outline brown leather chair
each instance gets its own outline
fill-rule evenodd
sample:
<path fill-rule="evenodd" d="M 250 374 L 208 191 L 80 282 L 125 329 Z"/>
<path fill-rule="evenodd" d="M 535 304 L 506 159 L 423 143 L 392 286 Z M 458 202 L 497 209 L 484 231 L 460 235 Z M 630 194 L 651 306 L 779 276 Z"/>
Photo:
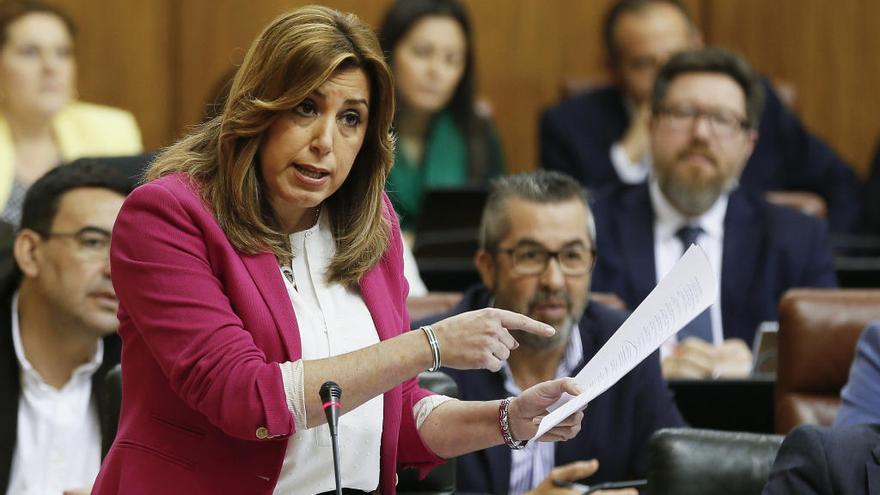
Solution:
<path fill-rule="evenodd" d="M 785 434 L 799 424 L 830 425 L 836 416 L 840 403 L 840 391 L 847 379 L 858 338 L 869 322 L 880 318 L 880 290 L 832 289 L 791 289 L 782 297 L 779 312 L 778 359 L 775 407 L 775 428 L 778 433 Z"/>

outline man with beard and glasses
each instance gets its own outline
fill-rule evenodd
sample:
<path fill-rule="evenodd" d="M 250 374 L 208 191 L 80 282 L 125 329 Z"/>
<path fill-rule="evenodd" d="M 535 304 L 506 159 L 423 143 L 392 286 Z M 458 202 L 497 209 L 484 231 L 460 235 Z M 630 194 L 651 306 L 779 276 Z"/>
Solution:
<path fill-rule="evenodd" d="M 488 400 L 515 396 L 533 384 L 557 377 L 575 376 L 625 320 L 627 314 L 590 300 L 590 275 L 597 256 L 594 224 L 583 187 L 574 180 L 557 172 L 541 171 L 504 177 L 492 182 L 480 229 L 480 248 L 474 259 L 483 283 L 469 289 L 451 315 L 491 306 L 516 311 L 553 326 L 557 334 L 548 338 L 537 338 L 517 332 L 519 347 L 511 351 L 509 359 L 499 372 L 444 370 L 456 380 L 462 400 Z M 656 429 L 684 425 L 661 373 L 657 357 L 646 359 L 618 383 L 589 404 L 578 436 L 568 442 L 546 445 L 531 442 L 521 451 L 498 446 L 457 458 L 457 487 L 460 492 L 496 493 L 573 494 L 579 492 L 555 486 L 554 482 L 572 481 L 590 476 L 589 483 L 644 478 L 647 472 L 647 442 Z M 605 492 L 620 495 L 637 492 L 632 490 Z M 438 315 L 424 323 L 444 318 Z"/>
<path fill-rule="evenodd" d="M 702 36 L 681 0 L 615 0 L 609 7 L 604 21 L 602 37 L 612 84 L 576 95 L 547 110 L 540 120 L 540 154 L 543 167 L 568 173 L 593 190 L 612 184 L 638 184 L 646 181 L 651 167 L 649 128 L 651 113 L 650 93 L 658 71 L 673 53 L 702 46 Z M 811 133 L 785 104 L 766 78 L 761 78 L 766 97 L 756 129 L 760 128 L 760 136 L 741 176 L 742 185 L 761 191 L 808 191 L 821 195 L 828 205 L 830 230 L 844 233 L 852 231 L 860 220 L 859 185 L 855 173 L 828 145 Z"/>
<path fill-rule="evenodd" d="M 653 172 L 647 183 L 635 186 L 624 186 L 604 193 L 594 206 L 601 253 L 593 278 L 594 289 L 617 293 L 631 309 L 637 306 L 671 268 L 689 244 L 696 243 L 704 249 L 720 281 L 720 299 L 661 349 L 663 372 L 668 377 L 742 376 L 749 372 L 752 358 L 749 348 L 760 322 L 777 320 L 777 303 L 786 290 L 795 287 L 834 287 L 836 283 L 826 223 L 789 208 L 773 205 L 745 187 L 737 187 L 740 174 L 754 147 L 763 95 L 761 84 L 748 64 L 735 54 L 721 49 L 708 48 L 678 53 L 660 70 L 652 93 L 650 131 Z"/>
<path fill-rule="evenodd" d="M 108 396 L 103 389 L 106 372 L 120 362 L 120 342 L 116 333 L 118 304 L 110 277 L 109 248 L 112 227 L 132 183 L 113 168 L 83 158 L 73 164 L 57 167 L 35 182 L 24 197 L 21 225 L 14 237 L 13 256 L 0 277 L 0 356 L 4 362 L 0 370 L 0 453 L 0 493 L 33 494 L 88 493 L 112 440 L 116 426 L 109 414 Z"/>

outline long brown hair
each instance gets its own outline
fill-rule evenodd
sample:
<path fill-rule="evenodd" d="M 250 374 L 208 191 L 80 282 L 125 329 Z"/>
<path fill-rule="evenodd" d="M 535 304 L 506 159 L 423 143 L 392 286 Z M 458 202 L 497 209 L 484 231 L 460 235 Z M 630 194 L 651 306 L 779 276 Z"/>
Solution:
<path fill-rule="evenodd" d="M 340 69 L 354 67 L 363 69 L 370 82 L 370 110 L 366 136 L 348 177 L 336 193 L 326 200 L 337 251 L 328 268 L 327 281 L 353 285 L 380 260 L 389 243 L 390 223 L 384 215 L 383 188 L 393 160 L 393 142 L 390 133 L 394 111 L 392 77 L 373 31 L 355 16 L 319 6 L 307 6 L 277 17 L 254 41 L 235 77 L 222 113 L 164 151 L 152 165 L 146 176 L 148 181 L 176 171 L 188 174 L 200 184 L 202 197 L 210 206 L 231 243 L 243 253 L 256 253 L 270 249 L 282 263 L 289 263 L 292 256 L 287 235 L 283 234 L 265 195 L 258 164 L 258 152 L 265 132 L 280 112 L 289 111 Z"/>

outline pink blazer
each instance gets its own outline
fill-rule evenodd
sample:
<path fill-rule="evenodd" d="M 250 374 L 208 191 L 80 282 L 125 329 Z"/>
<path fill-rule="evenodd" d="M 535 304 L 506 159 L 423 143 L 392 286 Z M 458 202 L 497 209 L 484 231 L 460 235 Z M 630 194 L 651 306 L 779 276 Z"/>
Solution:
<path fill-rule="evenodd" d="M 301 358 L 297 321 L 273 254 L 243 255 L 231 245 L 189 178 L 183 175 L 170 175 L 137 188 L 127 199 L 115 224 L 111 249 L 112 280 L 119 300 L 120 335 L 123 342 L 123 398 L 118 433 L 98 477 L 92 494 L 220 493 L 239 494 L 270 494 L 276 484 L 294 422 L 288 410 L 278 363 Z M 395 494 L 397 463 L 427 471 L 441 462 L 422 442 L 414 423 L 412 406 L 429 393 L 419 388 L 414 377 L 385 393 L 379 492 Z M 408 289 L 403 276 L 400 232 L 391 206 L 386 197 L 386 212 L 393 225 L 390 245 L 382 261 L 364 276 L 359 287 L 382 341 L 410 329 L 405 300 Z"/>

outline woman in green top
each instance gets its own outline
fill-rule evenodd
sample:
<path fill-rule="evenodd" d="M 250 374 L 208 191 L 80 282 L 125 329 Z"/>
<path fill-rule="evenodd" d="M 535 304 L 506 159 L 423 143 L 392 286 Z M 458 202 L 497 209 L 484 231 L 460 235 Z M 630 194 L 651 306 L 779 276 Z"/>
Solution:
<path fill-rule="evenodd" d="M 394 73 L 398 98 L 398 108 L 395 120 L 397 143 L 395 160 L 386 187 L 401 221 L 401 228 L 411 234 L 421 213 L 424 194 L 430 187 L 450 187 L 468 185 L 485 185 L 489 178 L 501 174 L 504 167 L 500 144 L 492 124 L 475 111 L 473 53 L 470 21 L 464 8 L 455 0 L 397 0 L 387 14 L 380 32 L 380 41 Z"/>

